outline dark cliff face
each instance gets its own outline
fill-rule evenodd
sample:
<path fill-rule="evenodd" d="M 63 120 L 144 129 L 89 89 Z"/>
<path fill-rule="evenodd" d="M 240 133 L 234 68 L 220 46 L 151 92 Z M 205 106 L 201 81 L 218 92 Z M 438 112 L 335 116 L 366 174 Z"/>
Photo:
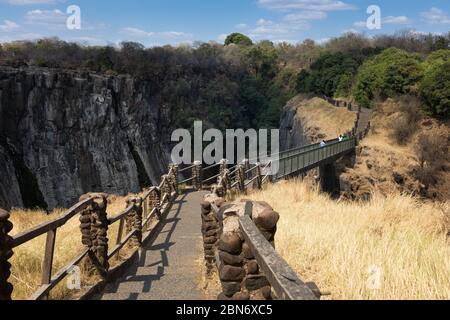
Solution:
<path fill-rule="evenodd" d="M 302 124 L 297 116 L 298 108 L 296 104 L 296 99 L 291 99 L 284 108 L 281 116 L 280 129 L 280 150 L 287 150 L 295 148 L 304 146 L 310 144 L 310 140 L 306 136 Z"/>
<path fill-rule="evenodd" d="M 123 194 L 140 191 L 143 186 L 149 183 L 157 183 L 169 160 L 169 141 L 170 137 L 169 122 L 170 115 L 153 96 L 151 85 L 128 77 L 109 77 L 86 73 L 43 69 L 27 69 L 23 70 L 0 68 L 0 207 L 45 207 L 49 209 L 73 205 L 81 195 L 88 192 L 99 191 L 115 194 Z"/>

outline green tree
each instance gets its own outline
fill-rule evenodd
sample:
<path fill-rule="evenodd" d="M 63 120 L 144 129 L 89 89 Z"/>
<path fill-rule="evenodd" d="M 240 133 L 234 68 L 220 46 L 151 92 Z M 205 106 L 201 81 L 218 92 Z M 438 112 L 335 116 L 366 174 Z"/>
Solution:
<path fill-rule="evenodd" d="M 371 59 L 362 65 L 358 72 L 354 94 L 355 99 L 361 106 L 370 107 L 376 93 L 383 98 L 393 97 L 398 95 L 414 93 L 419 82 L 423 74 L 423 68 L 421 64 L 421 60 L 419 56 L 415 54 L 411 54 L 403 50 L 394 48 L 390 48 L 385 50 L 380 54 Z"/>
<path fill-rule="evenodd" d="M 445 119 L 450 119 L 450 61 L 448 58 L 446 62 L 440 62 L 436 59 L 435 63 L 426 70 L 423 80 L 420 86 L 420 94 L 424 104 L 425 111 L 430 115 Z"/>
<path fill-rule="evenodd" d="M 253 45 L 253 44 L 252 40 L 248 37 L 240 33 L 232 33 L 227 37 L 225 41 L 225 45 L 236 44 L 236 45 L 249 46 Z"/>

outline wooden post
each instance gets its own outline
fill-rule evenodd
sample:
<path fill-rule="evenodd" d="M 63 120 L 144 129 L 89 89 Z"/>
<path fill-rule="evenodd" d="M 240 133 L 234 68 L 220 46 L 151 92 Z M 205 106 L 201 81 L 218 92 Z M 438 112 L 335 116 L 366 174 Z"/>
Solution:
<path fill-rule="evenodd" d="M 262 173 L 261 164 L 259 163 L 257 163 L 256 166 L 256 184 L 257 189 L 260 190 L 262 189 Z"/>
<path fill-rule="evenodd" d="M 89 249 L 88 256 L 89 257 L 88 266 L 91 270 L 95 269 L 101 277 L 106 278 L 109 269 L 108 254 L 108 241 L 107 234 L 109 225 L 106 212 L 107 206 L 106 194 L 96 193 L 91 193 L 81 197 L 79 201 L 83 201 L 90 197 L 93 198 L 92 204 L 82 212 L 80 217 L 82 238 L 83 244 Z"/>
<path fill-rule="evenodd" d="M 11 244 L 12 240 L 8 233 L 13 229 L 13 225 L 9 220 L 10 216 L 9 213 L 1 209 L 0 210 L 0 300 L 11 300 L 11 295 L 13 291 L 13 287 L 8 281 L 11 274 L 11 265 L 8 261 L 13 255 Z"/>
<path fill-rule="evenodd" d="M 193 185 L 196 190 L 199 191 L 201 190 L 203 186 L 202 167 L 202 162 L 200 161 L 195 161 L 194 164 L 193 171 L 192 169 L 193 181 Z"/>
<path fill-rule="evenodd" d="M 45 285 L 50 284 L 51 279 L 53 262 L 54 256 L 54 250 L 55 246 L 57 229 L 53 229 L 55 230 L 50 230 L 47 234 L 45 250 L 44 258 L 42 266 L 42 268 L 41 285 Z M 44 299 L 48 299 L 48 295 L 47 294 L 44 298 Z"/>

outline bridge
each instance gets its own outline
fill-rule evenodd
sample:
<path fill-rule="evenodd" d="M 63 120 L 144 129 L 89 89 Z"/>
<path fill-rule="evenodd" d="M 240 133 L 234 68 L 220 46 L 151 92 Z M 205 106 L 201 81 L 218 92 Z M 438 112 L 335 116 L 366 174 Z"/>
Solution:
<path fill-rule="evenodd" d="M 14 288 L 8 281 L 11 274 L 9 260 L 13 255 L 15 249 L 40 236 L 46 236 L 42 269 L 41 286 L 29 299 L 34 300 L 48 299 L 52 290 L 71 274 L 75 266 L 83 266 L 89 277 L 93 274 L 100 279 L 96 284 L 84 288 L 83 293 L 76 296 L 80 299 L 130 300 L 204 299 L 203 292 L 198 287 L 199 279 L 203 276 L 197 260 L 203 253 L 208 272 L 218 268 L 224 289 L 234 285 L 234 291 L 241 290 L 238 283 L 262 283 L 271 288 L 278 299 L 319 299 L 321 294 L 319 289 L 310 284 L 305 284 L 283 259 L 278 255 L 273 246 L 274 233 L 266 229 L 261 229 L 255 221 L 257 204 L 245 203 L 245 214 L 239 217 L 239 230 L 246 240 L 239 245 L 248 247 L 247 253 L 253 257 L 244 261 L 257 266 L 258 274 L 237 275 L 237 281 L 223 280 L 223 270 L 231 270 L 227 277 L 235 271 L 241 272 L 245 268 L 229 265 L 220 256 L 241 259 L 243 251 L 236 256 L 224 251 L 227 244 L 222 233 L 226 218 L 223 211 L 227 208 L 224 198 L 229 192 L 244 193 L 251 189 L 262 189 L 265 184 L 302 174 L 316 168 L 325 168 L 341 157 L 353 153 L 359 140 L 367 134 L 368 128 L 358 135 L 357 125 L 352 133 L 357 135 L 344 141 L 333 140 L 322 146 L 315 144 L 281 152 L 275 162 L 251 164 L 247 161 L 235 166 L 229 166 L 226 161 L 207 167 L 198 162 L 184 169 L 171 164 L 159 186 L 146 189 L 140 195 L 129 197 L 124 211 L 116 215 L 108 215 L 108 194 L 92 193 L 80 197 L 80 201 L 58 218 L 15 236 L 8 235 L 13 227 L 8 212 L 0 210 L 0 300 L 10 300 Z M 85 249 L 61 270 L 53 270 L 54 249 L 58 229 L 74 218 L 80 219 L 80 237 Z M 123 250 L 130 251 L 129 256 L 118 265 L 111 266 L 110 262 Z M 118 227 L 117 239 L 108 239 L 108 230 L 114 225 Z M 272 176 L 269 170 L 277 164 L 280 170 Z M 236 292 L 231 296 L 243 299 L 247 298 L 245 294 Z M 208 172 L 214 172 L 209 176 L 204 175 Z"/>

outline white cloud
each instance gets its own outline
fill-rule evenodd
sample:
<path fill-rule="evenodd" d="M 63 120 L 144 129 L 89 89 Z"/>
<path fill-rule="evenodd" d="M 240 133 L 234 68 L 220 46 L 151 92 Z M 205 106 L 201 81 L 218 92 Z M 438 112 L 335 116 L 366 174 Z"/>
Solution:
<path fill-rule="evenodd" d="M 382 25 L 386 24 L 387 25 L 407 25 L 412 23 L 412 22 L 408 17 L 404 16 L 387 16 L 383 18 L 382 19 Z M 366 29 L 367 27 L 367 21 L 358 21 L 353 24 L 353 28 L 351 28 L 344 31 L 346 31 L 354 33 L 359 33 L 362 29 Z"/>
<path fill-rule="evenodd" d="M 55 4 L 59 2 L 65 2 L 65 0 L 2 0 L 1 2 L 7 3 L 11 5 L 21 6 L 26 5 L 48 4 Z"/>
<path fill-rule="evenodd" d="M 327 18 L 327 16 L 326 12 L 320 11 L 302 11 L 300 12 L 294 13 L 286 15 L 284 19 L 286 21 L 311 20 L 321 20 Z"/>
<path fill-rule="evenodd" d="M 28 24 L 40 25 L 51 26 L 65 26 L 68 15 L 65 13 L 57 9 L 53 10 L 40 10 L 39 9 L 30 11 L 25 14 L 25 22 Z"/>
<path fill-rule="evenodd" d="M 283 11 L 296 10 L 326 11 L 330 11 L 351 10 L 356 8 L 353 5 L 345 3 L 346 2 L 335 0 L 258 0 L 258 4 L 262 7 L 272 10 L 279 10 Z"/>
<path fill-rule="evenodd" d="M 4 23 L 2 24 L 0 24 L 0 30 L 6 32 L 12 31 L 19 28 L 19 25 L 16 23 L 12 21 L 8 20 L 4 20 Z"/>
<path fill-rule="evenodd" d="M 450 17 L 447 13 L 440 9 L 435 7 L 432 7 L 431 9 L 421 14 L 425 21 L 429 24 L 450 24 Z"/>
<path fill-rule="evenodd" d="M 411 21 L 408 17 L 404 16 L 388 16 L 382 19 L 382 23 L 387 24 L 401 25 L 410 24 L 411 22 Z"/>
<path fill-rule="evenodd" d="M 149 32 L 138 28 L 130 27 L 126 27 L 128 28 L 123 28 L 121 32 L 129 36 L 141 38 L 148 38 L 171 39 L 190 39 L 194 36 L 193 35 L 189 33 L 173 31 L 153 32 Z"/>
<path fill-rule="evenodd" d="M 234 28 L 239 29 L 244 29 L 248 28 L 248 25 L 244 23 L 241 23 L 234 26 L 236 27 Z"/>

